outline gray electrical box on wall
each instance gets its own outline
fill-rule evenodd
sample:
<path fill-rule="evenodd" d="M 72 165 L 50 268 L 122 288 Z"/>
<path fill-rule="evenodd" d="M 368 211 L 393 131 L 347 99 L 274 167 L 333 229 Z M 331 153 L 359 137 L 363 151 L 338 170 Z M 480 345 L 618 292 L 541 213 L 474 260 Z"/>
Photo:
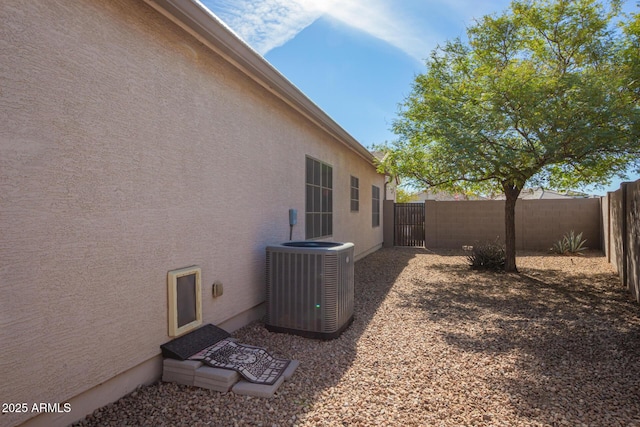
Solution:
<path fill-rule="evenodd" d="M 290 231 L 289 240 L 292 240 L 293 231 L 293 227 L 297 224 L 297 210 L 295 209 L 289 209 L 289 219 Z"/>

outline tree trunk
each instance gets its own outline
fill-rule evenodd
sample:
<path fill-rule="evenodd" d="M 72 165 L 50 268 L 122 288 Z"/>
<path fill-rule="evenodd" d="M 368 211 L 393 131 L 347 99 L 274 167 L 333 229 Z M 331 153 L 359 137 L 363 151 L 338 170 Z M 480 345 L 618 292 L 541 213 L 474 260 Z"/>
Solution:
<path fill-rule="evenodd" d="M 503 187 L 506 198 L 505 205 L 505 253 L 506 257 L 505 262 L 505 271 L 510 272 L 517 272 L 516 259 L 516 239 L 515 216 L 515 207 L 521 188 L 512 184 L 504 182 Z"/>

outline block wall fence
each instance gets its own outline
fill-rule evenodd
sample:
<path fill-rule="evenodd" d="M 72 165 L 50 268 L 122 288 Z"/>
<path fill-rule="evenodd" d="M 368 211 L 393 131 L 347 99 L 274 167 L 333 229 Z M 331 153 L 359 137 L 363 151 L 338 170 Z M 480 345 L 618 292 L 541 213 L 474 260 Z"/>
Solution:
<path fill-rule="evenodd" d="M 640 181 L 621 183 L 620 189 L 601 198 L 536 200 L 519 200 L 516 205 L 516 250 L 547 250 L 566 233 L 572 230 L 583 233 L 587 248 L 602 250 L 623 284 L 640 303 Z M 463 246 L 489 241 L 504 242 L 504 201 L 437 201 L 429 200 L 425 202 L 425 247 L 459 249 Z M 385 201 L 384 209 L 385 213 L 384 247 L 393 246 L 393 201 Z"/>
<path fill-rule="evenodd" d="M 620 189 L 614 192 L 610 192 L 602 199 L 603 237 L 604 235 L 603 249 L 610 263 L 619 276 L 623 285 L 631 292 L 636 301 L 640 302 L 640 180 L 633 182 L 622 183 Z"/>
<path fill-rule="evenodd" d="M 601 198 L 585 199 L 519 200 L 516 204 L 516 245 L 518 250 L 547 250 L 566 233 L 573 229 L 576 233 L 583 232 L 583 239 L 587 240 L 586 247 L 598 249 L 602 249 L 601 216 Z M 460 248 L 465 245 L 472 245 L 478 242 L 495 241 L 504 242 L 505 229 L 504 220 L 504 201 L 425 201 L 426 217 L 426 247 L 437 248 Z"/>

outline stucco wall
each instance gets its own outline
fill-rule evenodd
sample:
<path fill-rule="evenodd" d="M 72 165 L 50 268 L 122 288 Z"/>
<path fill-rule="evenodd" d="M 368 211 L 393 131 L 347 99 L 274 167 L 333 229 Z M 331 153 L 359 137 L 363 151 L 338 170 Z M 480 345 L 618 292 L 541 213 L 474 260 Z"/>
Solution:
<path fill-rule="evenodd" d="M 264 301 L 264 246 L 289 239 L 288 208 L 300 211 L 293 238 L 304 239 L 305 179 L 305 154 L 333 165 L 334 199 L 334 241 L 353 241 L 360 256 L 382 244 L 382 227 L 371 228 L 371 184 L 384 188 L 384 181 L 371 164 L 335 140 L 144 3 L 124 0 L 9 1 L 0 4 L 0 108 L 3 122 L 0 128 L 0 325 L 0 402 L 63 402 L 159 354 L 159 344 L 168 341 L 166 273 L 170 270 L 196 264 L 202 267 L 204 323 L 220 323 Z M 349 211 L 350 174 L 360 178 L 360 213 Z M 1 414 L 0 425 L 14 425 L 36 414 Z M 223 297 L 211 298 L 211 285 L 216 279 L 225 284 Z"/>
<path fill-rule="evenodd" d="M 583 239 L 587 239 L 586 246 L 601 250 L 601 238 L 600 199 L 569 199 L 567 200 L 519 200 L 516 204 L 515 220 L 516 224 L 516 249 L 544 250 L 549 248 L 566 233 L 573 229 L 576 233 L 583 232 Z M 426 246 L 437 248 L 459 248 L 465 245 L 472 245 L 478 241 L 504 241 L 504 201 L 426 201 Z"/>

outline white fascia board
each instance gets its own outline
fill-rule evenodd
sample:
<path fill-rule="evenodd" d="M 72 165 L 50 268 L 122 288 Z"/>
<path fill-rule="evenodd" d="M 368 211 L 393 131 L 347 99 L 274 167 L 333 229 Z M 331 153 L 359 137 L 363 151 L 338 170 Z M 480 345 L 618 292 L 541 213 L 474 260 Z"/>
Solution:
<path fill-rule="evenodd" d="M 150 5 L 196 38 L 212 50 L 224 58 L 243 73 L 275 95 L 340 142 L 371 163 L 375 164 L 371 153 L 288 80 L 259 54 L 243 41 L 224 23 L 197 0 L 144 0 Z"/>

